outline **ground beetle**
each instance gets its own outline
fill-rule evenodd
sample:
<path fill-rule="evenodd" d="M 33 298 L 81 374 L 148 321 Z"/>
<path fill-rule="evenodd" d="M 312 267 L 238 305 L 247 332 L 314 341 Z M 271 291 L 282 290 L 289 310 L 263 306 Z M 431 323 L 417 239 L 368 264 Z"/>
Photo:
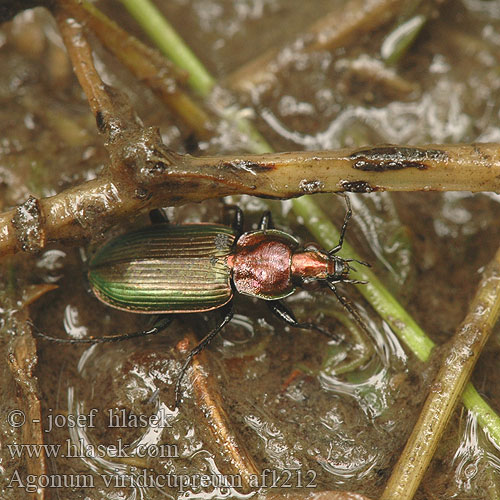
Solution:
<path fill-rule="evenodd" d="M 243 233 L 243 214 L 237 206 L 232 227 L 218 224 L 200 224 L 170 225 L 162 211 L 156 210 L 150 214 L 153 225 L 121 235 L 104 245 L 90 261 L 88 275 L 92 289 L 99 300 L 112 307 L 130 312 L 161 315 L 155 325 L 148 330 L 99 338 L 77 339 L 57 339 L 38 332 L 39 336 L 56 342 L 85 343 L 111 342 L 155 334 L 166 328 L 173 318 L 171 314 L 202 312 L 220 308 L 224 315 L 217 327 L 210 331 L 188 355 L 180 371 L 175 390 L 177 407 L 180 401 L 181 381 L 191 361 L 221 330 L 231 319 L 233 314 L 232 301 L 234 292 L 265 300 L 274 314 L 293 327 L 317 330 L 331 338 L 338 340 L 334 335 L 311 323 L 299 323 L 290 309 L 280 300 L 292 294 L 297 287 L 312 281 L 318 281 L 327 285 L 358 322 L 362 323 L 360 317 L 350 304 L 336 289 L 336 283 L 361 283 L 349 278 L 352 259 L 344 259 L 335 255 L 342 247 L 347 225 L 352 214 L 349 198 L 345 197 L 347 208 L 338 245 L 328 252 L 312 244 L 302 249 L 294 237 L 273 227 L 270 211 L 263 214 L 257 230 Z"/>

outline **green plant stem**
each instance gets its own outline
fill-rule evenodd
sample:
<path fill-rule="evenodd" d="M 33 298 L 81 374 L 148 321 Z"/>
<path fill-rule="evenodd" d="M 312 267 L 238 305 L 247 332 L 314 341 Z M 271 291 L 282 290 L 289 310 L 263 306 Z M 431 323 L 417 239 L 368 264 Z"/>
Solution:
<path fill-rule="evenodd" d="M 161 51 L 175 64 L 182 69 L 188 72 L 188 85 L 202 97 L 208 97 L 217 82 L 160 12 L 150 0 L 121 0 L 126 8 L 156 44 Z M 272 152 L 272 148 L 253 125 L 250 121 L 241 116 L 238 110 L 222 110 L 221 114 L 223 118 L 233 123 L 242 134 L 248 138 L 248 150 L 257 154 Z"/>
<path fill-rule="evenodd" d="M 402 23 L 387 36 L 381 48 L 381 55 L 387 64 L 393 65 L 400 61 L 408 51 L 427 21 L 427 17 L 421 14 L 419 14 L 409 19 Z"/>
<path fill-rule="evenodd" d="M 173 28 L 170 24 L 156 7 L 150 0 L 121 0 L 124 5 L 131 14 L 156 44 L 161 51 L 173 62 L 181 68 L 185 69 L 189 74 L 188 82 L 192 89 L 196 90 L 201 96 L 205 97 L 209 95 L 215 84 L 215 80 L 205 68 L 200 61 Z"/>
<path fill-rule="evenodd" d="M 476 415 L 479 425 L 488 432 L 489 436 L 493 439 L 496 444 L 500 443 L 500 419 L 496 413 L 480 395 L 475 388 L 472 383 L 469 382 L 466 387 L 462 395 L 462 401 L 467 408 Z"/>
<path fill-rule="evenodd" d="M 383 319 L 388 322 L 398 336 L 420 360 L 425 361 L 429 358 L 431 351 L 435 344 L 416 323 L 370 269 L 363 266 L 356 266 L 356 270 L 351 273 L 354 279 L 368 281 L 367 285 L 358 285 L 358 290 L 366 299 Z M 302 218 L 305 226 L 324 248 L 332 248 L 337 245 L 340 233 L 310 196 L 306 196 L 292 200 L 293 209 L 296 215 Z M 363 260 L 345 240 L 339 255 L 359 260 Z"/>
<path fill-rule="evenodd" d="M 435 344 L 384 286 L 371 270 L 357 265 L 357 271 L 352 272 L 353 278 L 368 281 L 367 285 L 356 285 L 359 291 L 377 312 L 390 326 L 403 343 L 422 361 L 427 361 Z M 339 232 L 309 195 L 293 200 L 293 211 L 302 218 L 306 227 L 325 248 L 333 248 L 338 242 Z M 479 394 L 471 383 L 468 383 L 462 395 L 462 401 L 467 408 L 475 414 L 481 427 L 486 430 L 491 437 L 496 443 L 500 443 L 500 418 L 496 413 Z M 345 257 L 361 260 L 361 258 L 345 240 L 342 250 L 339 254 Z"/>
<path fill-rule="evenodd" d="M 398 336 L 420 360 L 427 361 L 435 344 L 417 324 L 371 271 L 367 269 L 362 269 L 352 274 L 355 279 L 369 280 L 369 285 L 358 285 L 358 289 L 372 306 L 391 327 Z M 134 17 L 137 10 L 141 10 L 138 14 L 138 22 L 145 26 L 145 30 L 149 33 L 155 31 L 155 37 L 160 38 L 159 47 L 165 47 L 164 54 L 174 53 L 176 57 L 172 60 L 191 73 L 188 82 L 193 89 L 201 93 L 203 88 L 208 88 L 202 84 L 208 74 L 212 87 L 215 81 L 208 73 L 199 60 L 196 64 L 190 64 L 189 70 L 186 63 L 182 61 L 178 62 L 187 47 L 178 35 L 171 36 L 172 27 L 165 21 L 168 28 L 163 34 L 161 27 L 163 23 L 158 21 L 157 17 L 162 15 L 155 9 L 146 8 L 145 4 L 150 4 L 149 0 L 122 0 Z M 304 196 L 292 200 L 293 209 L 296 214 L 302 217 L 307 228 L 325 248 L 332 248 L 338 243 L 339 232 L 331 223 L 314 201 L 309 197 Z M 500 447 L 500 418 L 469 383 L 462 397 L 465 406 L 476 414 L 478 421 Z M 360 259 L 353 249 L 344 241 L 342 255 Z M 190 50 L 188 59 L 196 58 Z M 127 4 L 134 4 L 134 9 L 129 8 Z M 137 7 L 139 5 L 145 6 L 142 10 Z M 153 15 L 153 20 L 149 20 L 149 15 Z"/>

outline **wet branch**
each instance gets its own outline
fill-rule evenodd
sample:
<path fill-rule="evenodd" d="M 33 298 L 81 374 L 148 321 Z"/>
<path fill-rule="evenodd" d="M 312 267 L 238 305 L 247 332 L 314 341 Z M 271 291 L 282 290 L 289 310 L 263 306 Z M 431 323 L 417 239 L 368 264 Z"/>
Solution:
<path fill-rule="evenodd" d="M 418 147 L 375 147 L 359 150 L 346 149 L 324 152 L 305 152 L 231 156 L 203 157 L 198 158 L 173 153 L 164 147 L 157 129 L 134 127 L 130 130 L 125 127 L 110 143 L 111 166 L 99 178 L 64 191 L 52 197 L 38 200 L 31 198 L 25 203 L 12 210 L 0 214 L 0 256 L 14 253 L 20 250 L 36 252 L 44 248 L 47 242 L 76 243 L 95 236 L 120 220 L 136 216 L 139 212 L 157 207 L 177 205 L 230 195 L 245 194 L 274 198 L 292 198 L 306 194 L 343 191 L 366 192 L 377 190 L 403 191 L 434 190 L 500 191 L 500 146 L 495 144 L 422 146 Z"/>
<path fill-rule="evenodd" d="M 354 150 L 345 149 L 327 152 L 310 152 L 194 158 L 173 153 L 163 145 L 157 128 L 144 128 L 124 95 L 103 83 L 94 67 L 92 53 L 82 25 L 73 19 L 66 7 L 74 5 L 72 0 L 60 4 L 55 14 L 76 73 L 88 99 L 99 129 L 106 137 L 110 160 L 109 168 L 97 179 L 62 192 L 50 198 L 38 200 L 33 198 L 14 209 L 0 214 L 0 256 L 20 251 L 39 252 L 49 242 L 78 243 L 87 238 L 94 237 L 121 219 L 132 217 L 151 208 L 176 205 L 229 195 L 244 194 L 275 198 L 291 198 L 313 193 L 342 191 L 369 192 L 376 190 L 445 190 L 500 191 L 500 147 L 494 144 L 444 146 L 404 147 L 385 146 Z"/>
<path fill-rule="evenodd" d="M 48 241 L 75 242 L 93 236 L 121 219 L 153 207 L 179 204 L 232 194 L 246 193 L 258 196 L 285 198 L 314 192 L 392 190 L 445 190 L 500 191 L 500 146 L 496 144 L 408 147 L 385 147 L 310 153 L 294 153 L 202 158 L 178 155 L 167 150 L 161 142 L 157 129 L 143 129 L 126 105 L 117 107 L 117 93 L 102 84 L 93 66 L 91 54 L 81 36 L 80 28 L 63 16 L 58 18 L 68 48 L 80 45 L 82 50 L 69 50 L 75 69 L 96 117 L 99 128 L 107 131 L 109 141 L 118 130 L 110 169 L 97 179 L 43 200 L 31 199 L 15 209 L 0 215 L 0 256 L 21 250 L 38 252 Z M 449 398 L 445 403 L 451 412 L 492 326 L 494 314 L 498 314 L 498 302 L 491 290 L 495 287 L 499 296 L 500 253 L 489 268 L 467 318 L 456 337 L 460 343 L 453 347 L 448 360 L 455 355 L 469 371 L 449 374 L 444 367 L 440 384 L 446 377 L 451 379 Z M 386 490 L 387 498 L 397 498 L 390 492 L 399 491 L 416 469 L 414 464 L 410 474 L 405 464 L 401 466 L 403 481 L 391 479 L 395 488 Z M 449 413 L 439 420 L 428 423 L 426 414 L 420 417 L 424 425 L 445 426 Z M 109 126 L 116 115 L 126 117 L 116 130 Z M 434 405 L 434 396 L 442 403 L 442 393 L 435 392 L 426 405 Z M 486 306 L 491 314 L 485 319 L 478 311 Z M 415 447 L 411 453 L 421 454 L 422 450 Z M 402 3 L 395 0 L 385 0 L 392 5 Z M 471 391 L 470 383 L 464 395 Z"/>
<path fill-rule="evenodd" d="M 1 291 L 0 298 L 3 306 L 15 311 L 12 315 L 6 316 L 6 327 L 11 331 L 15 331 L 16 335 L 9 340 L 7 351 L 8 368 L 13 379 L 13 383 L 7 378 L 6 383 L 11 383 L 11 391 L 16 393 L 17 409 L 19 418 L 25 418 L 24 425 L 11 425 L 12 436 L 20 442 L 42 446 L 44 442 L 40 396 L 40 392 L 37 378 L 34 373 L 37 362 L 36 343 L 27 322 L 28 315 L 27 304 L 30 300 L 25 298 L 17 303 L 17 310 L 5 293 Z M 17 465 L 25 468 L 28 474 L 33 474 L 36 478 L 47 474 L 47 456 L 43 453 L 38 457 L 27 457 L 25 464 L 21 463 Z M 46 500 L 48 491 L 42 487 L 28 496 L 34 500 Z M 19 437 L 14 431 L 19 431 Z M 19 309 L 19 304 L 23 305 Z"/>
<path fill-rule="evenodd" d="M 358 289 L 372 306 L 388 323 L 398 336 L 420 360 L 427 361 L 434 346 L 433 342 L 399 303 L 396 299 L 383 285 L 370 270 L 364 269 L 353 274 L 353 278 L 368 281 L 367 285 L 358 285 Z M 310 196 L 304 196 L 293 200 L 292 204 L 294 212 L 302 217 L 307 228 L 325 248 L 333 248 L 338 242 L 339 232 L 325 216 Z M 466 407 L 473 411 L 483 429 L 487 430 L 494 439 L 496 443 L 500 443 L 500 418 L 488 404 L 480 396 L 472 385 L 468 384 L 462 398 Z M 481 157 L 486 164 L 492 161 L 492 166 L 498 163 L 498 145 L 483 145 L 494 149 L 492 157 L 480 153 L 482 146 L 472 145 L 466 147 L 471 149 Z M 354 249 L 344 242 L 343 253 L 347 257 L 359 259 Z M 456 159 L 458 168 L 465 168 L 469 160 L 465 155 L 462 159 L 459 155 Z M 183 41 L 177 41 L 168 49 L 175 50 L 175 44 L 185 45 Z M 385 165 L 397 165 L 393 161 L 389 160 Z M 470 172 L 471 180 L 474 176 L 473 168 Z M 488 190 L 486 182 L 482 189 Z M 401 148 L 406 151 L 409 149 Z"/>
<path fill-rule="evenodd" d="M 209 368 L 208 351 L 204 350 L 193 359 L 191 368 L 189 372 L 193 388 L 194 396 L 196 402 L 195 407 L 202 411 L 207 421 L 207 425 L 213 437 L 213 441 L 219 445 L 218 449 L 228 461 L 228 467 L 232 468 L 234 473 L 238 474 L 246 491 L 251 489 L 251 478 L 257 476 L 259 472 L 245 445 L 233 430 L 229 416 L 225 410 L 217 383 Z M 189 333 L 186 338 L 187 342 L 181 345 L 186 351 L 198 343 L 193 333 Z"/>
<path fill-rule="evenodd" d="M 395 468 L 380 500 L 410 500 L 414 495 L 429 463 L 433 456 L 452 413 L 457 404 L 482 350 L 500 314 L 500 248 L 493 259 L 485 270 L 477 292 L 469 307 L 469 312 L 453 339 L 451 345 L 432 386 L 416 425 Z"/>
<path fill-rule="evenodd" d="M 199 139 L 208 139 L 212 133 L 212 119 L 182 88 L 189 75 L 171 63 L 155 50 L 145 45 L 125 31 L 92 4 L 86 1 L 70 0 L 59 2 L 62 15 L 67 18 L 71 17 L 83 25 L 91 32 L 98 37 L 103 46 L 125 65 L 138 80 L 143 82 L 156 93 L 160 100 L 166 104 L 187 126 Z"/>
<path fill-rule="evenodd" d="M 83 30 L 82 26 L 63 9 L 59 9 L 55 11 L 55 16 L 62 38 L 67 50 L 77 77 L 79 82 L 87 97 L 92 112 L 96 118 L 98 129 L 102 129 L 102 121 L 107 119 L 108 121 L 118 114 L 113 98 L 109 89 L 102 81 L 95 68 L 91 49 Z M 127 123 L 120 123 L 120 127 L 125 127 Z"/>

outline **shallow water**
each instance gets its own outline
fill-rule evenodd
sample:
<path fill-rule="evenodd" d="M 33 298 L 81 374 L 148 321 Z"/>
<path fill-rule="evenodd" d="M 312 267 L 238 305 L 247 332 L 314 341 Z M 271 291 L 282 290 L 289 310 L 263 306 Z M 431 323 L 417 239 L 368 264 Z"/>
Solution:
<path fill-rule="evenodd" d="M 275 320 L 263 303 L 239 296 L 235 301 L 237 316 L 209 349 L 205 369 L 212 374 L 235 433 L 244 442 L 258 470 L 288 471 L 292 486 L 316 485 L 310 490 L 349 490 L 377 498 L 415 421 L 435 368 L 419 363 L 352 287 L 344 289 L 366 322 L 370 336 L 354 337 L 348 317 L 331 294 L 322 288 L 300 291 L 287 301 L 301 320 L 311 320 L 343 337 L 340 346 L 313 332 L 294 331 Z M 380 47 L 391 25 L 334 52 L 283 53 L 289 60 L 272 84 L 240 98 L 276 151 L 325 149 L 380 143 L 413 144 L 451 142 L 499 141 L 499 20 L 492 2 L 451 2 L 425 28 L 405 58 L 393 69 L 380 62 Z M 146 457 L 120 458 L 97 453 L 71 458 L 60 453 L 48 462 L 49 472 L 60 476 L 91 473 L 95 487 L 54 489 L 49 493 L 62 498 L 224 498 L 244 495 L 228 483 L 205 488 L 190 485 L 185 489 L 142 486 L 136 480 L 145 469 L 150 477 L 193 477 L 197 472 L 226 477 L 236 472 L 210 431 L 187 382 L 181 411 L 172 412 L 173 388 L 182 357 L 176 347 L 190 329 L 201 338 L 215 322 L 215 313 L 202 316 L 184 315 L 159 337 L 90 348 L 38 342 L 37 369 L 45 430 L 54 415 L 96 415 L 93 426 L 54 428 L 44 434 L 45 442 L 68 447 L 82 443 L 90 449 L 124 443 L 129 453 L 150 445 Z M 500 199 L 497 194 L 425 193 L 351 195 L 354 214 L 347 238 L 436 343 L 446 343 L 462 320 L 483 268 L 490 261 L 500 242 Z M 30 192 L 44 197 L 96 175 L 108 159 L 76 79 L 64 67 L 57 31 L 44 10 L 20 16 L 0 30 L 0 137 L 0 206 L 4 209 L 24 201 Z M 306 25 L 344 2 L 174 0 L 161 7 L 195 52 L 222 81 L 245 62 L 299 34 Z M 110 310 L 91 296 L 85 277 L 86 262 L 93 246 L 82 249 L 58 246 L 46 250 L 37 258 L 18 256 L 7 260 L 2 268 L 5 302 L 30 283 L 57 283 L 60 288 L 37 301 L 30 314 L 40 329 L 53 335 L 77 337 L 138 330 L 147 325 L 147 318 Z M 498 452 L 468 413 L 458 408 L 417 498 L 487 498 L 498 479 Z M 165 143 L 175 151 L 192 150 L 188 132 L 157 102 L 154 96 L 102 51 L 97 51 L 98 67 L 107 82 L 126 89 L 145 124 L 160 126 Z M 226 200 L 246 209 L 246 228 L 255 227 L 263 210 L 272 209 L 276 226 L 308 242 L 312 238 L 290 211 L 290 202 L 270 202 L 245 196 Z M 500 412 L 497 358 L 500 341 L 498 326 L 477 368 L 473 383 Z M 214 201 L 167 210 L 172 222 L 223 221 L 221 202 Z M 209 142 L 200 142 L 194 154 L 238 153 L 241 144 L 234 132 L 224 128 Z M 315 198 L 340 226 L 345 210 L 342 198 L 323 194 Z M 10 372 L 4 366 L 3 413 L 19 406 Z M 4 338 L 1 357 L 7 358 L 8 338 L 14 335 L 10 319 L 19 305 L 3 306 Z M 5 479 L 26 468 L 3 447 L 0 453 Z M 130 32 L 143 36 L 124 11 L 104 6 Z M 4 443 L 28 442 L 1 419 L 0 430 Z M 338 375 L 339 366 L 351 360 L 360 360 L 349 372 Z M 2 489 L 2 498 L 20 498 L 18 488 Z M 404 78 L 412 90 L 403 94 L 394 77 Z M 135 417 L 157 415 L 158 419 L 139 426 Z M 110 427 L 110 414 L 125 419 Z M 107 486 L 103 477 L 126 481 Z M 126 230 L 125 223 L 106 236 Z M 148 223 L 145 216 L 130 225 Z M 103 240 L 97 233 L 93 247 Z"/>

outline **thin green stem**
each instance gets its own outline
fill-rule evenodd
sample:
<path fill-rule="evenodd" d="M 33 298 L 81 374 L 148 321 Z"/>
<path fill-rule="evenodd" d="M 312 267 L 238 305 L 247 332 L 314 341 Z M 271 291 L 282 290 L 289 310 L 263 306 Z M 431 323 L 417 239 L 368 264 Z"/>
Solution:
<path fill-rule="evenodd" d="M 487 402 L 482 398 L 470 381 L 466 386 L 466 387 L 462 395 L 462 400 L 465 406 L 476 415 L 479 425 L 485 430 L 486 430 L 495 443 L 500 443 L 500 418 Z"/>
<path fill-rule="evenodd" d="M 363 266 L 356 266 L 357 271 L 351 271 L 354 279 L 368 281 L 367 285 L 357 285 L 360 292 L 384 320 L 388 322 L 398 336 L 420 360 L 425 361 L 429 358 L 431 351 L 435 344 L 416 323 L 400 304 L 384 286 L 370 269 Z M 337 245 L 340 234 L 338 230 L 310 196 L 306 196 L 292 200 L 293 209 L 296 215 L 301 217 L 305 226 L 324 248 L 332 248 Z M 363 260 L 345 240 L 342 250 L 339 254 L 346 257 Z"/>
<path fill-rule="evenodd" d="M 188 72 L 188 85 L 195 91 L 203 97 L 208 97 L 216 83 L 215 79 L 208 71 L 170 24 L 150 0 L 121 0 L 126 8 L 156 44 L 161 51 L 175 64 L 182 69 Z M 253 125 L 250 121 L 241 116 L 240 110 L 229 110 L 225 109 L 220 112 L 223 118 L 233 123 L 242 134 L 248 138 L 248 150 L 257 154 L 272 152 L 272 148 Z"/>
<path fill-rule="evenodd" d="M 383 285 L 371 270 L 358 265 L 352 273 L 353 278 L 368 281 L 367 285 L 356 285 L 359 291 L 377 312 L 390 326 L 403 343 L 422 361 L 427 361 L 435 344 L 418 325 L 395 298 Z M 338 242 L 340 233 L 309 195 L 292 200 L 293 208 L 296 215 L 302 218 L 306 227 L 325 248 L 333 248 Z M 471 383 L 468 383 L 462 397 L 465 407 L 475 414 L 481 427 L 488 432 L 495 443 L 500 444 L 500 418 L 479 394 Z M 345 240 L 342 250 L 339 254 L 346 258 L 362 259 Z"/>
<path fill-rule="evenodd" d="M 204 97 L 208 96 L 215 84 L 215 80 L 206 69 L 200 61 L 173 28 L 170 24 L 156 7 L 150 0 L 121 0 L 125 7 L 136 20 L 164 54 L 175 64 L 189 73 L 189 77 L 188 82 L 191 88 Z"/>

